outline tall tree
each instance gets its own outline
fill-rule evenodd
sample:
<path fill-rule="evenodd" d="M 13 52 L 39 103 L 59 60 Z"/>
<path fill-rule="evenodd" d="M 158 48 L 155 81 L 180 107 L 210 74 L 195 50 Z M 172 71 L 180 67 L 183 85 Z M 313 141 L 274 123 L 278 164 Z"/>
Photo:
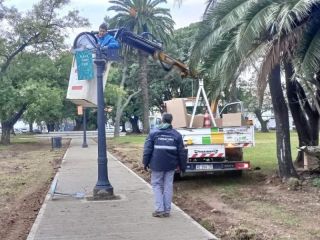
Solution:
<path fill-rule="evenodd" d="M 20 84 L 28 86 L 35 83 L 37 90 L 33 92 L 33 98 L 28 100 L 29 104 L 27 109 L 23 115 L 23 120 L 28 122 L 30 126 L 35 122 L 39 125 L 42 123 L 53 126 L 61 123 L 63 119 L 74 118 L 74 106 L 70 106 L 70 102 L 65 99 L 68 81 L 67 80 L 70 72 L 72 56 L 71 52 L 63 52 L 55 58 L 52 58 L 45 54 L 26 53 L 19 55 L 15 61 L 19 61 L 15 64 L 12 64 L 7 73 L 11 79 L 16 79 Z M 27 79 L 28 83 L 22 83 L 22 79 Z"/>
<path fill-rule="evenodd" d="M 290 59 L 284 60 L 284 65 L 286 84 L 286 89 L 289 107 L 297 130 L 299 142 L 299 147 L 306 146 L 317 146 L 319 143 L 319 114 L 315 107 L 308 98 L 308 97 L 305 91 L 298 80 L 296 78 L 294 73 L 294 69 Z M 303 167 L 303 152 L 299 151 L 297 156 L 296 161 L 297 166 Z"/>
<path fill-rule="evenodd" d="M 242 71 L 253 62 L 263 59 L 260 68 L 260 74 L 258 80 L 261 86 L 262 91 L 266 88 L 268 81 L 277 87 L 274 82 L 281 79 L 275 73 L 283 59 L 289 57 L 296 59 L 295 54 L 303 42 L 302 39 L 309 35 L 307 30 L 309 24 L 318 28 L 318 25 L 315 19 L 319 19 L 319 0 L 303 1 L 305 0 L 284 0 L 286 1 L 268 0 L 255 1 L 247 0 L 227 0 L 223 1 L 218 1 L 214 7 L 210 7 L 206 13 L 201 28 L 198 39 L 193 50 L 193 62 L 195 63 L 199 61 L 200 56 L 208 56 L 203 58 L 206 60 L 208 68 L 207 72 L 211 75 L 214 80 L 218 80 L 218 90 L 228 85 L 237 78 Z M 277 138 L 286 144 L 278 148 L 278 157 L 281 155 L 283 159 L 279 159 L 279 166 L 281 177 L 288 177 L 296 175 L 292 167 L 290 154 L 282 155 L 280 153 L 289 150 L 290 144 L 286 129 L 277 128 Z M 311 76 L 318 72 L 320 55 L 318 50 L 311 53 L 306 51 L 302 55 L 307 58 L 306 61 L 298 61 L 295 69 L 295 73 L 305 79 L 306 76 Z M 286 114 L 281 114 L 277 117 L 279 126 L 284 126 L 288 120 Z M 314 34 L 311 42 L 307 46 L 315 45 L 318 41 L 318 35 Z M 270 91 L 279 91 L 279 88 L 270 87 Z M 276 92 L 271 92 L 271 96 L 278 96 Z M 281 107 L 273 105 L 274 108 Z M 278 110 L 275 114 L 279 114 Z"/>
<path fill-rule="evenodd" d="M 136 33 L 141 34 L 144 32 L 149 32 L 165 43 L 169 40 L 170 35 L 172 34 L 174 22 L 172 19 L 168 8 L 159 7 L 159 5 L 168 2 L 165 0 L 152 0 L 148 1 L 144 0 L 113 0 L 109 2 L 114 5 L 107 9 L 117 12 L 116 16 L 114 16 L 111 20 L 117 22 L 119 27 L 125 27 Z M 143 101 L 143 129 L 144 133 L 149 133 L 149 102 L 148 79 L 147 56 L 145 53 L 139 50 L 138 53 L 138 60 L 140 68 L 139 75 L 139 84 L 141 88 Z"/>
<path fill-rule="evenodd" d="M 283 95 L 283 91 L 281 89 L 281 79 L 280 64 L 274 66 L 269 76 L 269 86 L 272 98 L 274 114 L 275 114 L 276 128 L 277 135 L 276 133 L 277 156 L 280 176 L 287 178 L 292 177 L 298 177 L 293 165 L 291 154 L 290 140 L 289 127 L 289 122 L 283 120 L 288 118 L 288 109 Z"/>
<path fill-rule="evenodd" d="M 2 126 L 1 144 L 10 144 L 10 131 L 15 123 L 21 116 L 27 108 L 30 102 L 26 101 L 20 93 L 19 88 L 22 84 L 17 83 L 7 75 L 7 71 L 18 55 L 25 51 L 45 52 L 53 55 L 60 49 L 64 48 L 63 40 L 67 35 L 66 30 L 69 28 L 87 26 L 89 21 L 78 16 L 78 11 L 69 11 L 67 15 L 61 16 L 61 9 L 69 3 L 69 0 L 42 0 L 33 6 L 32 10 L 25 12 L 20 12 L 15 8 L 10 8 L 0 5 L 1 25 L 5 21 L 7 27 L 0 30 L 0 74 L 1 92 L 2 90 L 0 105 L 0 118 Z"/>

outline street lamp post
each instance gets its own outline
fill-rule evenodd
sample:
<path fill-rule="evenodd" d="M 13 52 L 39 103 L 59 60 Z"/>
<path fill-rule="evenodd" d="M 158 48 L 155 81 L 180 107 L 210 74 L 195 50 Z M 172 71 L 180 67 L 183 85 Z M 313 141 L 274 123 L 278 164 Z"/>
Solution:
<path fill-rule="evenodd" d="M 108 177 L 107 156 L 106 151 L 107 153 L 107 148 L 105 130 L 105 113 L 104 108 L 105 102 L 104 104 L 103 83 L 103 73 L 105 69 L 106 64 L 106 60 L 102 56 L 101 49 L 99 45 L 96 50 L 96 58 L 94 62 L 97 67 L 97 101 L 98 109 L 97 114 L 98 114 L 97 118 L 98 128 L 98 180 L 93 190 L 93 200 L 100 200 L 113 198 L 113 188 L 109 181 Z"/>
<path fill-rule="evenodd" d="M 74 41 L 73 45 L 74 49 L 88 49 L 96 52 L 96 57 L 94 61 L 96 68 L 97 72 L 96 76 L 97 92 L 97 113 L 98 135 L 98 177 L 97 182 L 93 190 L 93 200 L 101 200 L 114 199 L 113 188 L 108 179 L 107 152 L 106 136 L 105 127 L 105 120 L 106 120 L 104 108 L 105 104 L 104 99 L 103 79 L 103 75 L 106 65 L 107 60 L 106 55 L 102 53 L 101 46 L 97 44 L 97 40 L 93 33 L 83 32 L 78 35 Z M 109 55 L 109 60 L 113 60 L 110 57 Z"/>
<path fill-rule="evenodd" d="M 83 141 L 82 148 L 87 148 L 88 146 L 86 136 L 86 127 L 87 129 L 86 124 L 86 108 L 83 108 Z"/>

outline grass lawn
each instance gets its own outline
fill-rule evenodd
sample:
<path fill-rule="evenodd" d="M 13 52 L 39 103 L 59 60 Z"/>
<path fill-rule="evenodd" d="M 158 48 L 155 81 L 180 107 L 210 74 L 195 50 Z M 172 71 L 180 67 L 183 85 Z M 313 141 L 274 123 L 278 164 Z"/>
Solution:
<path fill-rule="evenodd" d="M 274 131 L 267 133 L 263 133 L 259 132 L 255 133 L 255 138 L 256 146 L 251 148 L 244 149 L 244 159 L 250 161 L 253 167 L 260 167 L 263 172 L 269 172 L 274 170 L 278 168 L 278 165 L 276 153 L 276 135 Z M 292 159 L 295 160 L 297 153 L 298 141 L 298 137 L 296 131 L 290 132 L 291 144 Z"/>
<path fill-rule="evenodd" d="M 115 138 L 112 138 L 112 142 L 115 143 L 124 144 L 126 143 L 131 144 L 141 144 L 143 145 L 146 138 L 146 135 L 140 134 L 142 135 L 137 135 L 131 134 L 133 135 L 128 135 Z"/>
<path fill-rule="evenodd" d="M 32 144 L 37 142 L 37 139 L 33 137 L 33 135 L 22 134 L 19 134 L 15 135 L 11 135 L 10 140 L 11 144 Z M 2 145 L 0 145 L 0 150 L 3 150 L 8 148 L 8 146 Z"/>

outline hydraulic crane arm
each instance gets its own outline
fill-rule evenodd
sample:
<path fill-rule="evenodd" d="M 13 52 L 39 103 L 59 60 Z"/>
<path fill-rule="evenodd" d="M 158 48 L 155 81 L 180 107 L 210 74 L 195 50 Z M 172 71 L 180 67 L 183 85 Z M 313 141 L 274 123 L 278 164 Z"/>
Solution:
<path fill-rule="evenodd" d="M 129 31 L 124 28 L 108 30 L 108 34 L 113 35 L 121 44 L 125 44 L 133 48 L 143 52 L 153 57 L 154 59 L 159 61 L 163 68 L 167 71 L 169 71 L 173 68 L 178 69 L 181 73 L 181 77 L 190 77 L 197 78 L 194 73 L 190 71 L 187 65 L 178 60 L 171 57 L 163 51 L 162 43 L 155 38 L 151 33 L 145 32 L 140 35 L 136 34 L 131 31 Z M 96 49 L 98 41 L 96 36 L 99 32 L 83 32 L 77 36 L 74 42 L 73 48 L 76 49 L 83 47 L 89 49 Z M 110 56 L 114 57 L 114 51 L 110 50 Z M 106 56 L 108 59 L 108 50 Z"/>
<path fill-rule="evenodd" d="M 115 30 L 111 30 L 110 33 L 113 31 L 116 39 L 122 43 L 124 43 L 134 48 L 144 52 L 152 56 L 155 60 L 159 60 L 160 63 L 165 70 L 169 71 L 173 68 L 177 68 L 181 72 L 181 76 L 184 77 L 190 76 L 191 77 L 195 77 L 194 75 L 185 64 L 171 57 L 163 51 L 162 43 L 155 39 L 153 35 L 149 33 L 143 33 L 140 35 L 134 33 L 123 28 Z"/>
<path fill-rule="evenodd" d="M 183 63 L 171 57 L 162 51 L 158 52 L 156 52 L 154 58 L 160 61 L 160 62 L 162 66 L 165 70 L 169 71 L 174 67 L 176 67 L 181 72 L 181 76 L 184 77 L 190 76 L 191 77 L 195 77 L 190 71 L 188 67 Z M 168 66 L 169 64 L 169 68 Z"/>

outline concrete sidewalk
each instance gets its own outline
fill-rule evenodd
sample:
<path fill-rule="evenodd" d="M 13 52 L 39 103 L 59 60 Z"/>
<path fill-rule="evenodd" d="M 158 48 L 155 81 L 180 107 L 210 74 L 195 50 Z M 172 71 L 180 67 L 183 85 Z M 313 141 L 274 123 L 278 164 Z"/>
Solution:
<path fill-rule="evenodd" d="M 114 194 L 120 196 L 120 200 L 96 201 L 89 201 L 85 199 L 80 199 L 55 195 L 52 200 L 49 193 L 28 236 L 27 240 L 48 240 L 53 239 L 78 240 L 82 239 L 91 240 L 118 240 L 122 239 L 139 240 L 203 240 L 216 239 L 216 237 L 202 227 L 176 206 L 173 206 L 172 215 L 168 218 L 155 218 L 151 216 L 153 209 L 153 197 L 150 185 L 109 154 L 108 159 L 109 180 L 114 188 Z M 93 140 L 88 139 L 89 148 L 82 148 L 82 139 L 72 139 L 71 145 L 65 156 L 60 169 L 55 178 L 58 180 L 56 191 L 66 193 L 85 192 L 86 197 L 90 196 L 97 180 L 97 145 Z"/>

